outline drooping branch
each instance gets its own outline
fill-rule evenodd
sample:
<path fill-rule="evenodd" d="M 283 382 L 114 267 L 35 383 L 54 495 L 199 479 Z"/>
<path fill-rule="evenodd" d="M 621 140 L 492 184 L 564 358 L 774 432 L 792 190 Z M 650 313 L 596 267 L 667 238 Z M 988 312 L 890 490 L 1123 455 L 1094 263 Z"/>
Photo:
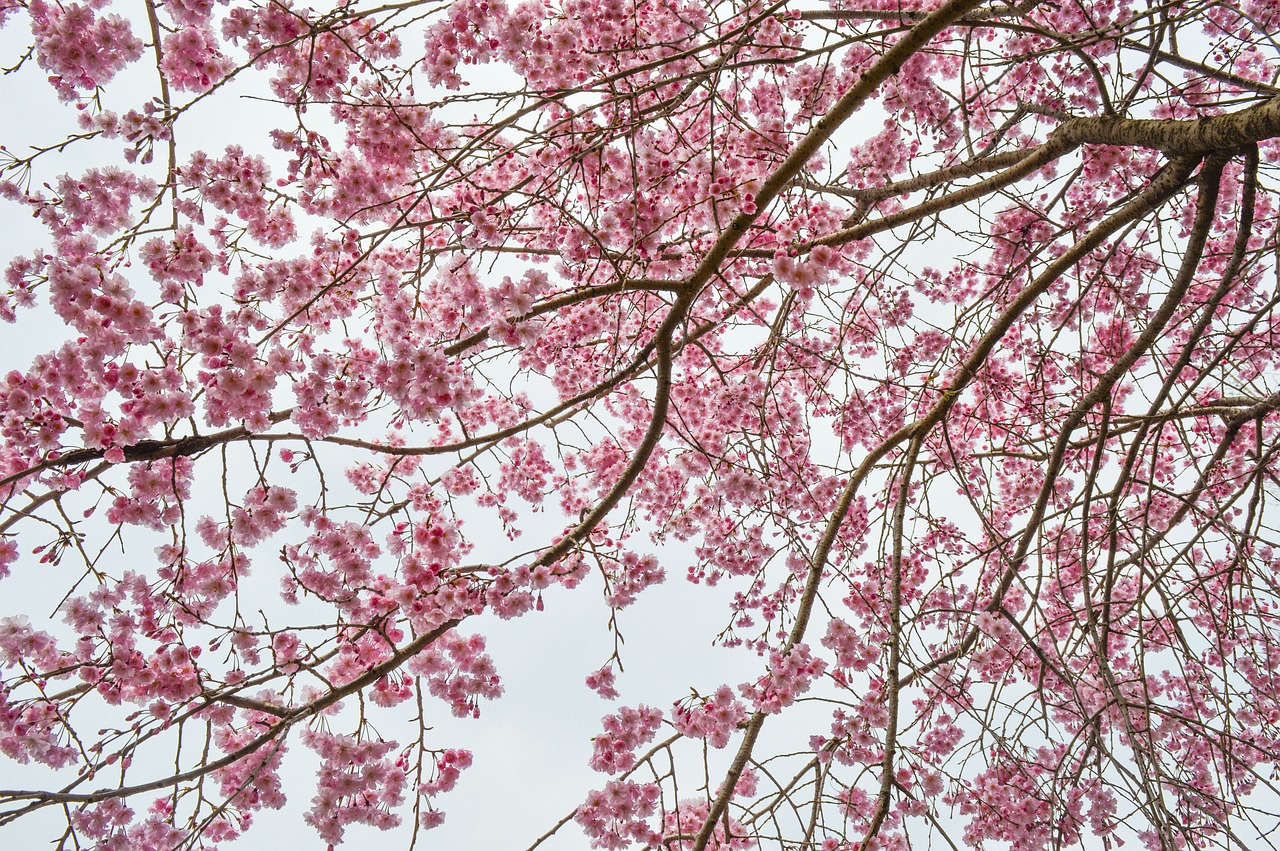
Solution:
<path fill-rule="evenodd" d="M 758 207 L 757 213 L 742 213 L 733 220 L 689 279 L 689 288 L 700 288 L 727 257 L 755 218 L 776 198 L 839 127 L 853 115 L 885 80 L 899 71 L 903 63 L 955 20 L 981 5 L 981 0 L 952 0 L 929 15 L 891 48 L 848 90 L 764 182 L 754 201 Z M 695 840 L 691 851 L 705 850 L 748 762 L 766 717 L 763 711 L 757 710 L 750 719 L 739 747 Z M 804 599 L 784 649 L 788 652 L 803 639 L 808 620 L 806 607 L 813 604 Z M 824 538 L 834 538 L 853 494 L 847 490 L 848 500 L 843 500 Z M 810 584 L 816 584 L 813 574 L 821 574 L 827 554 L 820 544 L 810 574 Z"/>
<path fill-rule="evenodd" d="M 306 704 L 280 711 L 264 710 L 280 719 L 250 741 L 220 758 L 208 761 L 188 770 L 140 784 L 101 789 L 90 793 L 71 792 L 93 776 L 85 775 L 59 791 L 11 790 L 0 789 L 0 802 L 32 801 L 25 807 L 0 815 L 0 825 L 9 823 L 34 810 L 52 805 L 90 803 L 116 798 L 126 798 L 192 781 L 244 759 L 278 738 L 299 722 L 315 716 L 349 696 L 362 692 L 378 680 L 401 667 L 459 624 L 461 620 L 451 619 L 409 641 L 384 660 L 370 667 L 348 683 L 333 688 Z"/>
<path fill-rule="evenodd" d="M 1058 438 L 1045 467 L 1044 481 L 1016 547 L 1006 560 L 1006 567 L 996 588 L 980 610 L 988 612 L 1000 612 L 1004 598 L 1028 556 L 1039 530 L 1063 464 L 1072 433 L 1090 411 L 1104 399 L 1138 359 L 1148 351 L 1178 308 L 1199 264 L 1208 234 L 1209 218 L 1216 202 L 1219 178 L 1225 158 L 1216 156 L 1203 170 L 1197 230 L 1193 230 L 1178 277 L 1144 331 L 1062 421 Z M 1196 162 L 1191 157 L 1172 161 L 1165 175 L 1153 182 L 1144 193 L 1089 234 L 1081 244 L 1088 243 L 1090 251 L 1102 241 L 1104 227 L 1117 228 L 1155 208 L 1177 190 Z M 970 628 L 956 646 L 919 667 L 902 679 L 904 686 L 942 665 L 961 657 L 977 643 L 981 633 L 976 626 Z M 942 402 L 949 408 L 956 396 Z M 1037 283 L 1049 284 L 1043 275 Z M 964 372 L 972 368 L 967 363 Z"/>

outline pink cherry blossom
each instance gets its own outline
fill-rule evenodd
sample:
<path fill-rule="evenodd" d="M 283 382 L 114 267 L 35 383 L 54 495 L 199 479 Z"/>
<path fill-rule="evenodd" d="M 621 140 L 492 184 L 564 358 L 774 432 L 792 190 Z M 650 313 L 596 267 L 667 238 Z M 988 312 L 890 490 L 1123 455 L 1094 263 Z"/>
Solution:
<path fill-rule="evenodd" d="M 510 845 L 533 778 L 556 777 L 561 755 L 603 776 L 568 795 L 525 844 L 657 849 L 1180 848 L 1264 845 L 1276 821 L 1268 780 L 1280 765 L 1276 485 L 1280 482 L 1280 333 L 1277 312 L 1280 15 L 1273 0 L 1148 6 L 1129 0 L 1001 4 L 967 0 L 845 0 L 823 3 L 674 0 L 504 0 L 308 5 L 290 0 L 1 0 L 7 116 L 0 144 L 0 204 L 8 215 L 0 314 L 7 326 L 0 386 L 0 658 L 0 758 L 27 766 L 0 793 L 1 842 L 152 851 L 254 845 L 266 809 L 326 844 L 413 843 L 414 831 L 440 827 L 442 845 Z M 570 720 L 600 697 L 613 702 L 597 729 Z M 511 788 L 468 782 L 505 758 Z M 483 803 L 486 821 L 462 825 L 467 796 Z"/>

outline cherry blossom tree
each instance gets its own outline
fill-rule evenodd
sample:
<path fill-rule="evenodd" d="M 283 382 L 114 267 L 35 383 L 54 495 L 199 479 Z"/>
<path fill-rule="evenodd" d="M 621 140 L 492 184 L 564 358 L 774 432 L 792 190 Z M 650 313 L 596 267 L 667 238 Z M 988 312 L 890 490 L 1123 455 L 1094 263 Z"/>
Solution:
<path fill-rule="evenodd" d="M 46 95 L 40 114 L 8 110 L 0 187 L 11 232 L 0 315 L 39 349 L 12 348 L 0 388 L 0 588 L 56 588 L 52 614 L 6 593 L 0 623 L 0 777 L 48 777 L 37 785 L 0 781 L 0 836 L 38 823 L 58 849 L 252 848 L 254 814 L 288 805 L 331 847 L 361 824 L 427 843 L 476 754 L 432 726 L 441 715 L 476 716 L 503 692 L 501 663 L 486 652 L 485 624 L 504 617 L 531 631 L 591 595 L 617 616 L 657 582 L 718 585 L 727 608 L 705 613 L 709 638 L 756 652 L 754 677 L 619 702 L 625 652 L 607 636 L 576 700 L 600 706 L 590 765 L 600 778 L 533 846 L 671 849 L 1260 848 L 1277 825 L 1280 758 L 1280 333 L 1279 329 L 1280 5 L 1273 0 L 488 0 L 347 2 L 323 11 L 276 0 L 0 0 L 10 97 Z M 320 768 L 304 787 L 284 782 L 290 761 L 308 753 Z M 209 145 L 211 119 L 234 141 Z"/>

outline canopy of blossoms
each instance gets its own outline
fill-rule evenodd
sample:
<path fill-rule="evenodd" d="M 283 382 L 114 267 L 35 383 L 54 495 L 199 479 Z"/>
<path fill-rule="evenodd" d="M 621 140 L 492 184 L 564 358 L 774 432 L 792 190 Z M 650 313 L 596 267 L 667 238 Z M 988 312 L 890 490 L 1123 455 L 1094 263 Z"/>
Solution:
<path fill-rule="evenodd" d="M 1273 0 L 724 0 L 355 0 L 316 10 L 281 0 L 0 0 L 6 112 L 0 150 L 6 338 L 0 393 L 0 588 L 54 588 L 52 611 L 0 596 L 0 832 L 28 847 L 141 850 L 253 846 L 254 815 L 289 805 L 331 847 L 371 825 L 412 843 L 443 819 L 475 754 L 432 726 L 441 715 L 477 716 L 504 688 L 483 633 L 495 615 L 532 630 L 592 594 L 616 614 L 660 582 L 718 584 L 728 608 L 703 613 L 718 644 L 755 651 L 755 676 L 619 703 L 620 643 L 600 647 L 605 666 L 580 672 L 605 718 L 589 737 L 598 781 L 534 846 L 667 849 L 1150 848 L 1263 847 L 1277 822 L 1280 757 L 1280 364 L 1277 179 L 1280 156 L 1280 5 Z M 304 785 L 282 782 L 299 751 L 320 766 Z M 233 143 L 208 143 L 211 119 Z"/>

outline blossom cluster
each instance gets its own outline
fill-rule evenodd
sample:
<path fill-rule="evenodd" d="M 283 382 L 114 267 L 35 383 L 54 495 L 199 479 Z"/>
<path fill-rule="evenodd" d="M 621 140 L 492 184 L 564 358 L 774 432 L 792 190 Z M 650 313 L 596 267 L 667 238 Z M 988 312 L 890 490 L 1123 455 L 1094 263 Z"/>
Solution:
<path fill-rule="evenodd" d="M 656 709 L 644 706 L 624 707 L 617 713 L 603 717 L 603 732 L 593 738 L 593 753 L 589 763 L 594 770 L 614 774 L 630 770 L 636 763 L 635 751 L 654 738 L 662 721 L 662 713 Z"/>
<path fill-rule="evenodd" d="M 676 730 L 687 736 L 704 739 L 717 749 L 727 745 L 732 734 L 746 718 L 746 708 L 728 686 L 722 686 L 710 697 L 697 697 L 678 702 L 672 710 L 671 721 Z"/>
<path fill-rule="evenodd" d="M 503 688 L 490 656 L 484 652 L 486 644 L 483 636 L 475 635 L 466 638 L 451 632 L 408 662 L 408 671 L 423 679 L 431 694 L 447 702 L 456 716 L 479 715 L 479 699 L 495 699 L 502 694 Z"/>
<path fill-rule="evenodd" d="M 386 830 L 399 824 L 400 818 L 394 811 L 404 798 L 407 780 L 403 766 L 390 756 L 397 746 L 394 742 L 345 736 L 312 730 L 303 732 L 302 739 L 321 759 L 316 795 L 312 800 L 312 806 L 302 818 L 316 829 L 321 838 L 332 845 L 341 843 L 347 828 L 358 823 Z"/>
<path fill-rule="evenodd" d="M 787 654 L 778 648 L 770 652 L 767 672 L 754 683 L 744 688 L 744 694 L 754 705 L 755 709 L 772 714 L 778 713 L 810 689 L 813 683 L 827 668 L 827 661 L 813 655 L 805 644 L 796 644 Z"/>
<path fill-rule="evenodd" d="M 108 83 L 119 71 L 142 55 L 143 43 L 134 35 L 128 21 L 116 14 L 97 15 L 98 3 L 49 3 L 44 0 L 32 0 L 29 7 L 38 63 L 51 74 L 50 80 L 62 100 L 72 100 Z"/>
<path fill-rule="evenodd" d="M 650 847 L 658 845 L 662 838 L 646 821 L 657 809 L 661 793 L 657 784 L 643 784 L 622 780 L 613 780 L 608 782 L 602 790 L 592 791 L 575 812 L 574 819 L 588 837 L 592 848 L 611 849 L 627 848 L 638 842 Z"/>

